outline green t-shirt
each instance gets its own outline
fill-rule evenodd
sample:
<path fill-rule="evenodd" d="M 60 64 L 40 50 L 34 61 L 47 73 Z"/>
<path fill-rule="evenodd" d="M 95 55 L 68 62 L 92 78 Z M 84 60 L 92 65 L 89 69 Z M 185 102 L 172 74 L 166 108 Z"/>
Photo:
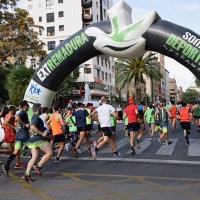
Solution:
<path fill-rule="evenodd" d="M 148 124 L 150 124 L 155 123 L 155 119 L 153 114 L 153 110 L 155 109 L 148 109 L 147 111 L 146 109 L 145 116 Z"/>
<path fill-rule="evenodd" d="M 86 124 L 89 125 L 92 123 L 92 119 L 87 117 L 86 118 Z M 87 108 L 84 109 L 87 110 L 88 114 L 90 115 L 91 114 L 91 110 Z"/>
<path fill-rule="evenodd" d="M 199 117 L 200 115 L 200 105 L 198 105 L 195 112 L 195 115 Z"/>
<path fill-rule="evenodd" d="M 111 127 L 116 126 L 115 121 L 113 116 L 111 116 L 111 126 L 113 126 Z"/>
<path fill-rule="evenodd" d="M 68 123 L 68 126 L 69 126 L 69 132 L 77 132 L 77 126 L 73 124 L 76 123 L 76 119 L 75 116 L 73 116 L 71 121 L 71 117 L 70 116 L 66 118 L 66 123 Z M 72 121 L 73 120 L 73 122 Z M 73 122 L 74 122 L 74 123 Z"/>

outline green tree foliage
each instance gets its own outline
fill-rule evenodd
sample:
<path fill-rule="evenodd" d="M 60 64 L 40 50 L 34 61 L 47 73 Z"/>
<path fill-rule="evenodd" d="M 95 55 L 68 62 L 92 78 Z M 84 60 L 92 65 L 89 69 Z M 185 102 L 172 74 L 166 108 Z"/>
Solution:
<path fill-rule="evenodd" d="M 195 82 L 198 87 L 200 87 L 200 80 L 197 78 L 195 78 Z"/>
<path fill-rule="evenodd" d="M 187 89 L 186 92 L 183 93 L 182 97 L 182 101 L 189 103 L 192 103 L 198 100 L 198 92 L 194 89 Z"/>
<path fill-rule="evenodd" d="M 4 84 L 6 80 L 8 75 L 9 75 L 10 72 L 9 69 L 2 67 L 0 67 L 0 103 L 3 103 L 9 99 L 8 92 L 6 89 Z"/>
<path fill-rule="evenodd" d="M 74 89 L 76 89 L 76 82 L 78 78 L 80 73 L 79 72 L 79 68 L 76 68 L 71 74 L 70 76 L 67 76 L 63 83 L 62 83 L 57 91 L 56 95 L 53 101 L 53 104 L 58 104 L 58 103 L 62 105 L 64 105 L 68 99 L 69 96 L 72 95 Z"/>
<path fill-rule="evenodd" d="M 38 34 L 39 30 L 43 30 L 43 27 L 35 24 L 33 18 L 29 17 L 28 11 L 16 7 L 17 0 L 12 0 L 8 1 L 5 0 L 0 2 L 0 8 L 2 8 L 0 12 L 0 64 L 3 65 L 5 61 L 8 61 L 15 64 L 15 61 L 20 59 L 23 64 L 28 56 L 37 56 L 41 58 L 46 57 L 46 51 L 43 50 L 45 43 L 38 39 Z M 10 13 L 10 6 L 12 5 L 14 11 Z"/>
<path fill-rule="evenodd" d="M 144 55 L 138 58 L 130 60 L 131 59 L 117 59 L 117 63 L 116 67 L 117 71 L 116 78 L 116 84 L 117 86 L 120 90 L 125 87 L 126 83 L 129 87 L 131 86 L 131 82 L 133 81 L 135 86 L 140 83 L 145 83 L 143 74 L 144 75 L 152 80 L 159 81 L 163 76 L 157 69 L 160 65 L 158 62 L 156 56 L 155 58 L 155 53 L 150 53 L 148 56 L 144 57 Z M 132 95 L 130 91 L 132 90 L 129 90 L 129 96 L 133 96 Z"/>
<path fill-rule="evenodd" d="M 28 68 L 24 66 L 20 65 L 19 67 L 12 70 L 8 76 L 6 83 L 6 88 L 8 91 L 10 99 L 11 100 L 13 104 L 17 104 L 22 101 L 26 90 L 33 75 L 35 71 L 33 68 Z"/>

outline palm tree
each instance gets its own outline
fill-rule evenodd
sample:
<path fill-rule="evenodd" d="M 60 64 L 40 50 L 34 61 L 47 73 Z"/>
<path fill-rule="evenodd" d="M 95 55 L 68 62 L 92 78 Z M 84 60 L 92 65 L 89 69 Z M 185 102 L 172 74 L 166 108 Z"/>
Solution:
<path fill-rule="evenodd" d="M 144 55 L 138 58 L 134 59 L 117 59 L 117 63 L 116 67 L 117 71 L 116 80 L 116 84 L 119 89 L 120 90 L 125 87 L 126 83 L 128 85 L 129 95 L 130 96 L 134 96 L 133 93 L 131 86 L 133 81 L 134 87 L 138 85 L 146 83 L 145 82 L 144 75 L 151 80 L 159 81 L 164 76 L 156 69 L 161 66 L 158 62 L 156 56 L 155 58 L 155 53 L 150 53 L 150 54 L 146 56 Z"/>
<path fill-rule="evenodd" d="M 22 65 L 20 65 L 20 66 L 12 70 L 8 76 L 6 83 L 6 88 L 8 91 L 9 97 L 13 104 L 18 104 L 22 101 L 26 90 L 33 75 L 35 71 L 33 68 L 28 68 Z"/>

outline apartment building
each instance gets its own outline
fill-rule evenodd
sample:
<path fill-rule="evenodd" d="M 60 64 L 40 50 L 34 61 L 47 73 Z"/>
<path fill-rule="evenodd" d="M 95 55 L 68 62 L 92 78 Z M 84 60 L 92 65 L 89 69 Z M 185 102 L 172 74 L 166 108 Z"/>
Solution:
<path fill-rule="evenodd" d="M 165 71 L 165 95 L 166 103 L 169 103 L 170 101 L 170 89 L 169 76 L 169 72 L 166 68 Z"/>
<path fill-rule="evenodd" d="M 81 29 L 95 22 L 104 20 L 108 20 L 107 11 L 113 4 L 113 0 L 42 0 L 25 0 L 25 9 L 29 11 L 30 16 L 34 18 L 35 23 L 44 27 L 44 30 L 39 30 L 39 39 L 45 42 L 46 44 L 45 50 L 49 53 L 64 40 L 72 35 Z M 99 105 L 100 96 L 104 95 L 108 97 L 111 95 L 115 94 L 115 63 L 114 58 L 104 55 L 101 56 L 95 57 L 80 65 L 79 67 L 80 75 L 77 81 L 77 89 L 72 97 L 74 101 L 80 101 L 81 97 L 79 89 L 80 86 L 84 86 L 87 82 L 90 88 L 91 97 L 91 101 L 95 106 Z M 26 62 L 28 66 L 38 67 L 39 63 L 37 58 L 32 58 Z"/>
<path fill-rule="evenodd" d="M 170 83 L 170 101 L 175 101 L 176 104 L 177 102 L 177 94 L 178 90 L 176 82 L 176 79 L 175 78 L 171 78 L 169 79 Z"/>

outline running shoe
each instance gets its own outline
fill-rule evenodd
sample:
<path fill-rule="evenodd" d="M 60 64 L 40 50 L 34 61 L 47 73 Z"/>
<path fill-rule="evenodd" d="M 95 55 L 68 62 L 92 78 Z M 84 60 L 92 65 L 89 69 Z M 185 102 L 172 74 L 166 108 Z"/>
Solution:
<path fill-rule="evenodd" d="M 59 158 L 56 158 L 54 162 L 57 163 L 63 163 L 63 160 Z"/>
<path fill-rule="evenodd" d="M 125 137 L 128 137 L 130 135 L 128 133 L 130 132 L 127 130 L 125 130 Z"/>
<path fill-rule="evenodd" d="M 150 142 L 153 142 L 153 137 L 151 137 L 150 140 Z"/>
<path fill-rule="evenodd" d="M 135 148 L 131 148 L 131 154 L 134 155 L 136 154 L 135 150 L 133 149 Z"/>
<path fill-rule="evenodd" d="M 5 165 L 2 165 L 2 169 L 6 177 L 9 177 L 9 167 Z"/>
<path fill-rule="evenodd" d="M 96 152 L 95 148 L 91 148 L 92 156 L 93 159 L 96 160 L 96 156 L 97 152 Z"/>
<path fill-rule="evenodd" d="M 2 162 L 4 161 L 0 160 L 0 164 L 4 163 Z"/>
<path fill-rule="evenodd" d="M 77 150 L 73 148 L 72 150 L 71 150 L 74 156 L 74 157 L 78 158 Z"/>
<path fill-rule="evenodd" d="M 67 143 L 65 146 L 66 151 L 68 152 L 70 144 L 71 143 Z"/>
<path fill-rule="evenodd" d="M 36 173 L 40 176 L 42 176 L 42 172 L 40 170 L 37 165 L 33 165 L 33 168 Z"/>
<path fill-rule="evenodd" d="M 118 153 L 114 153 L 114 157 L 117 158 L 119 158 L 121 154 L 117 152 Z"/>
<path fill-rule="evenodd" d="M 17 164 L 13 167 L 17 169 L 18 168 L 24 168 L 26 166 L 21 163 L 18 164 Z"/>
<path fill-rule="evenodd" d="M 165 145 L 165 141 L 164 142 L 163 140 L 162 145 Z"/>
<path fill-rule="evenodd" d="M 80 147 L 78 150 L 77 148 L 77 152 L 81 154 L 83 151 Z"/>
<path fill-rule="evenodd" d="M 141 147 L 138 140 L 137 142 L 136 140 L 135 144 L 138 149 L 141 149 Z"/>
<path fill-rule="evenodd" d="M 187 146 L 190 145 L 188 140 L 187 142 L 186 140 L 186 144 Z"/>
<path fill-rule="evenodd" d="M 22 179 L 27 181 L 28 182 L 34 182 L 34 179 L 31 178 L 29 174 L 29 176 L 25 175 L 21 177 L 23 178 Z"/>
<path fill-rule="evenodd" d="M 173 143 L 170 141 L 169 140 L 168 145 L 171 145 Z"/>
<path fill-rule="evenodd" d="M 42 158 L 43 157 L 40 153 L 39 156 L 39 158 Z"/>

